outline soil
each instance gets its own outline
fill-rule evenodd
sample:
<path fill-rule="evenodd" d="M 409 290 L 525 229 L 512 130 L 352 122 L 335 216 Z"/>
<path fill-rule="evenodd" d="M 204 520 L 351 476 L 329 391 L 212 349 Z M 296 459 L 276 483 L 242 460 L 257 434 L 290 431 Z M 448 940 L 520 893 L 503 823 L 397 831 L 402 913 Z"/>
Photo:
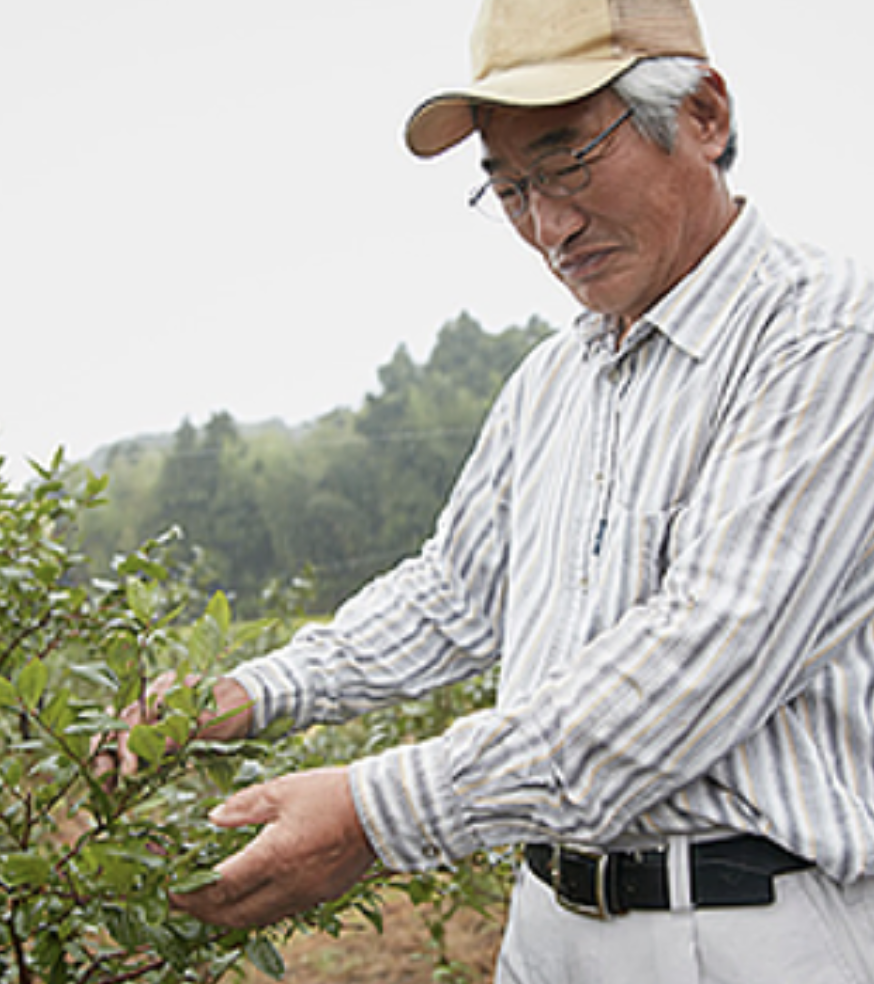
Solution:
<path fill-rule="evenodd" d="M 294 937 L 285 951 L 286 974 L 283 980 L 303 984 L 431 984 L 438 980 L 445 984 L 486 984 L 490 982 L 503 928 L 495 919 L 486 919 L 472 910 L 461 911 L 449 922 L 447 951 L 455 969 L 449 973 L 435 977 L 434 951 L 422 915 L 408 900 L 400 896 L 387 899 L 384 908 L 384 928 L 382 934 L 365 922 L 348 929 L 337 939 L 323 934 Z M 246 978 L 246 984 L 274 984 L 271 979 L 253 970 Z"/>

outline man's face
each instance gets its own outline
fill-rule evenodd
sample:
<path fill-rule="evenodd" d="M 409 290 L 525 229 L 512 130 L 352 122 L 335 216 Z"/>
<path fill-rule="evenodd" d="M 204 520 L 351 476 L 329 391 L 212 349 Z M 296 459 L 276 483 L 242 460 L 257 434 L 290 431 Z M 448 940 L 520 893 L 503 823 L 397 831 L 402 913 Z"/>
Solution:
<path fill-rule="evenodd" d="M 555 274 L 586 308 L 616 316 L 629 326 L 691 270 L 723 234 L 734 212 L 726 187 L 714 164 L 727 139 L 727 119 L 714 124 L 713 107 L 694 106 L 681 109 L 676 146 L 670 155 L 638 134 L 631 120 L 622 125 L 589 157 L 591 178 L 588 186 L 570 197 L 550 198 L 530 186 L 528 210 L 513 224 L 521 236 L 541 254 Z M 544 151 L 559 146 L 580 148 L 618 118 L 626 107 L 611 93 L 604 92 L 585 100 L 564 106 L 533 109 L 498 108 L 486 115 L 481 132 L 485 149 L 484 164 L 490 174 L 515 179 L 525 176 Z M 720 95 L 708 90 L 704 99 Z"/>

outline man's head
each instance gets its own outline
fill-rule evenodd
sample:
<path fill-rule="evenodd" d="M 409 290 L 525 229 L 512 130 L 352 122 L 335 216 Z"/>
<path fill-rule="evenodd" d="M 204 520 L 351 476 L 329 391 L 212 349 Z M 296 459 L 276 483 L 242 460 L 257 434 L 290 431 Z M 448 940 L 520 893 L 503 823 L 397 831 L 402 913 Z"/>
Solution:
<path fill-rule="evenodd" d="M 708 66 L 697 24 L 686 0 L 486 0 L 473 43 L 479 75 L 471 88 L 434 97 L 416 111 L 408 124 L 408 143 L 417 154 L 431 157 L 478 131 L 484 146 L 483 165 L 488 179 L 471 201 L 494 199 L 521 236 L 543 256 L 552 270 L 585 306 L 632 323 L 694 267 L 727 228 L 735 211 L 723 177 L 734 156 L 735 142 L 729 97 L 721 77 Z"/>

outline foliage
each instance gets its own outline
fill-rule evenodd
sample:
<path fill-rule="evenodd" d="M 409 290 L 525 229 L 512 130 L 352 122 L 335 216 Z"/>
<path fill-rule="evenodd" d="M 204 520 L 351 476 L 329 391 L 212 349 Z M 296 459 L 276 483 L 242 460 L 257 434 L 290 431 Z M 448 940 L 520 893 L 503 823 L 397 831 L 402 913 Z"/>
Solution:
<path fill-rule="evenodd" d="M 340 934 L 348 914 L 362 914 L 379 929 L 382 891 L 403 890 L 422 908 L 435 946 L 436 974 L 447 980 L 465 980 L 445 948 L 445 926 L 460 906 L 491 909 L 502 904 L 507 882 L 506 862 L 476 857 L 455 871 L 402 880 L 380 871 L 337 903 L 321 906 L 268 931 L 223 930 L 203 925 L 169 907 L 168 892 L 186 892 L 215 879 L 214 865 L 241 846 L 253 832 L 215 829 L 203 819 L 212 805 L 243 786 L 301 768 L 346 761 L 363 752 L 442 730 L 455 714 L 492 699 L 493 680 L 484 680 L 340 729 L 312 728 L 306 734 L 221 744 L 202 741 L 197 734 L 199 717 L 210 707 L 210 682 L 238 660 L 275 644 L 287 631 L 274 623 L 235 623 L 225 594 L 213 594 L 193 622 L 182 617 L 202 599 L 197 576 L 174 559 L 175 533 L 148 541 L 115 562 L 112 579 L 92 578 L 75 543 L 83 515 L 101 504 L 106 482 L 86 474 L 77 485 L 59 455 L 26 491 L 14 493 L 0 479 L 0 982 L 66 984 L 216 982 L 249 961 L 277 980 L 284 974 L 280 946 L 299 930 Z M 170 667 L 177 676 L 158 723 L 134 727 L 129 741 L 141 764 L 135 776 L 97 772 L 95 758 L 112 753 L 112 735 L 126 727 L 119 714 L 129 703 L 144 700 L 147 680 Z M 274 605 L 287 615 L 289 593 L 275 586 Z M 306 593 L 311 585 L 304 581 L 290 589 Z"/>
<path fill-rule="evenodd" d="M 527 326 L 489 335 L 466 313 L 443 326 L 427 362 L 418 365 L 402 345 L 378 372 L 379 388 L 358 411 L 339 409 L 293 432 L 279 424 L 248 432 L 237 426 L 227 413 L 218 413 L 200 430 L 186 420 L 165 447 L 128 441 L 111 449 L 102 465 L 111 477 L 110 506 L 85 518 L 85 543 L 94 560 L 108 567 L 116 550 L 127 549 L 171 526 L 181 527 L 186 537 L 174 547 L 178 560 L 193 561 L 196 549 L 205 585 L 229 594 L 239 615 L 254 616 L 262 609 L 265 585 L 291 584 L 309 568 L 316 576 L 311 611 L 329 611 L 374 575 L 418 549 L 426 537 L 496 392 L 523 355 L 550 330 L 535 318 Z"/>
<path fill-rule="evenodd" d="M 198 716 L 209 707 L 210 677 L 266 628 L 260 625 L 234 629 L 226 597 L 216 594 L 194 625 L 176 627 L 186 588 L 171 580 L 163 556 L 167 544 L 153 540 L 118 563 L 114 582 L 89 581 L 71 540 L 80 511 L 97 505 L 105 483 L 89 476 L 80 489 L 67 489 L 59 457 L 28 492 L 13 495 L 0 484 L 0 820 L 0 981 L 95 984 L 123 981 L 216 981 L 245 957 L 276 977 L 281 976 L 281 961 L 270 933 L 216 930 L 170 910 L 167 891 L 186 892 L 214 878 L 213 865 L 240 846 L 252 832 L 220 831 L 203 822 L 206 809 L 263 773 L 260 762 L 270 752 L 268 741 L 215 745 L 197 739 Z M 145 682 L 160 668 L 176 667 L 177 683 L 165 699 L 165 712 L 157 724 L 134 726 L 129 745 L 141 761 L 135 776 L 96 773 L 95 757 L 108 751 L 109 736 L 125 727 L 118 714 L 128 703 L 144 699 Z M 372 910 L 371 887 L 365 886 L 344 902 L 315 911 L 283 930 L 312 925 L 336 932 L 344 907 Z M 304 742 L 289 742 L 281 761 L 285 770 L 313 764 Z"/>

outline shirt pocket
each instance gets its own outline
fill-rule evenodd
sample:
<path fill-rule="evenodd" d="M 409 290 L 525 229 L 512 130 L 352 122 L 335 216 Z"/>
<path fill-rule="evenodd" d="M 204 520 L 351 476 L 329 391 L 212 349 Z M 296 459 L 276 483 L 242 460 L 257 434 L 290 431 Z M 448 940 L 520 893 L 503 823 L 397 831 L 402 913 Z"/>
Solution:
<path fill-rule="evenodd" d="M 680 505 L 672 505 L 657 509 L 643 509 L 637 504 L 624 503 L 618 494 L 611 507 L 599 564 L 600 608 L 608 624 L 614 622 L 630 607 L 644 603 L 660 589 L 671 560 L 671 534 Z"/>

